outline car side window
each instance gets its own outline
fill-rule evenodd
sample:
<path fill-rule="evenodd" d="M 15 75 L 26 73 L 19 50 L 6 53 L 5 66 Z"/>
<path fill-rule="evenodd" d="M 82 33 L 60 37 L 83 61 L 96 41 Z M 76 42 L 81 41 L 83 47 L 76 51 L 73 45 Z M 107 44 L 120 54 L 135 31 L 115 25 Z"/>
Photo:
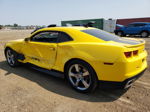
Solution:
<path fill-rule="evenodd" d="M 145 24 L 135 24 L 135 27 L 145 26 Z"/>
<path fill-rule="evenodd" d="M 129 24 L 128 27 L 136 27 L 145 26 L 145 24 Z"/>
<path fill-rule="evenodd" d="M 73 39 L 67 34 L 63 32 L 60 32 L 58 42 L 63 42 L 72 41 Z"/>
<path fill-rule="evenodd" d="M 126 26 L 128 27 L 135 27 L 134 24 L 130 24 L 128 25 Z"/>
<path fill-rule="evenodd" d="M 59 32 L 41 32 L 37 34 L 32 37 L 31 36 L 31 41 L 39 42 L 43 42 L 56 43 L 58 39 L 59 35 Z"/>

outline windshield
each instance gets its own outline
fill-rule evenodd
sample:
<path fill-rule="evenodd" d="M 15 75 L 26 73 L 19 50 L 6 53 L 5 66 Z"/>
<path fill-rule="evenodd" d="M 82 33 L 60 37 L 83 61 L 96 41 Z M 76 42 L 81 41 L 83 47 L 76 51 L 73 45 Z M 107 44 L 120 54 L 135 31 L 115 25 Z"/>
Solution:
<path fill-rule="evenodd" d="M 91 35 L 98 38 L 103 40 L 106 41 L 113 41 L 123 43 L 130 44 L 134 45 L 139 44 L 141 43 L 138 41 L 126 39 L 120 37 L 112 34 L 99 29 L 90 29 L 86 30 L 80 30 L 83 32 Z"/>

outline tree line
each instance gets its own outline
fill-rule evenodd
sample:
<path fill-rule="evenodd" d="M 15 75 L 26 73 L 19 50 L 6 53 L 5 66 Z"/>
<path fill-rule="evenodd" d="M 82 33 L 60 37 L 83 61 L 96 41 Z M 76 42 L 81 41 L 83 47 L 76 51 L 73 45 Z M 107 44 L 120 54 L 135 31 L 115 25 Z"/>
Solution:
<path fill-rule="evenodd" d="M 15 23 L 12 25 L 0 25 L 0 29 L 2 29 L 4 27 L 18 27 L 19 25 Z"/>

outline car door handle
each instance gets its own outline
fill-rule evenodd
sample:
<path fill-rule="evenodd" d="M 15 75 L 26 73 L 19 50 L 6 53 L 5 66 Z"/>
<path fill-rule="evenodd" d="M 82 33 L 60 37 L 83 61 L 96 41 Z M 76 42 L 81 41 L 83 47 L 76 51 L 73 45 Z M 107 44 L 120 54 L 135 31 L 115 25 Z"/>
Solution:
<path fill-rule="evenodd" d="M 49 49 L 54 51 L 56 49 L 53 47 L 49 47 L 51 48 Z"/>

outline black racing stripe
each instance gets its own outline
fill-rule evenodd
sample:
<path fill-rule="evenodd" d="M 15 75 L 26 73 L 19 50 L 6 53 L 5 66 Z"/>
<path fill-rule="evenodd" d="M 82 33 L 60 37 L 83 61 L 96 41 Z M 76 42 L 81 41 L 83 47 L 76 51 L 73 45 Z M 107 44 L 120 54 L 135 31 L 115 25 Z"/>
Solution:
<path fill-rule="evenodd" d="M 99 29 L 89 29 L 87 30 L 80 30 L 83 32 L 93 36 L 97 38 L 101 39 L 105 41 L 112 41 L 126 44 L 135 45 L 142 43 L 139 41 L 127 39 L 122 38 L 107 32 L 103 31 Z"/>
<path fill-rule="evenodd" d="M 120 39 L 114 41 L 116 42 L 128 44 L 132 45 L 136 45 L 141 43 L 141 42 L 134 40 L 132 40 L 120 38 Z"/>

